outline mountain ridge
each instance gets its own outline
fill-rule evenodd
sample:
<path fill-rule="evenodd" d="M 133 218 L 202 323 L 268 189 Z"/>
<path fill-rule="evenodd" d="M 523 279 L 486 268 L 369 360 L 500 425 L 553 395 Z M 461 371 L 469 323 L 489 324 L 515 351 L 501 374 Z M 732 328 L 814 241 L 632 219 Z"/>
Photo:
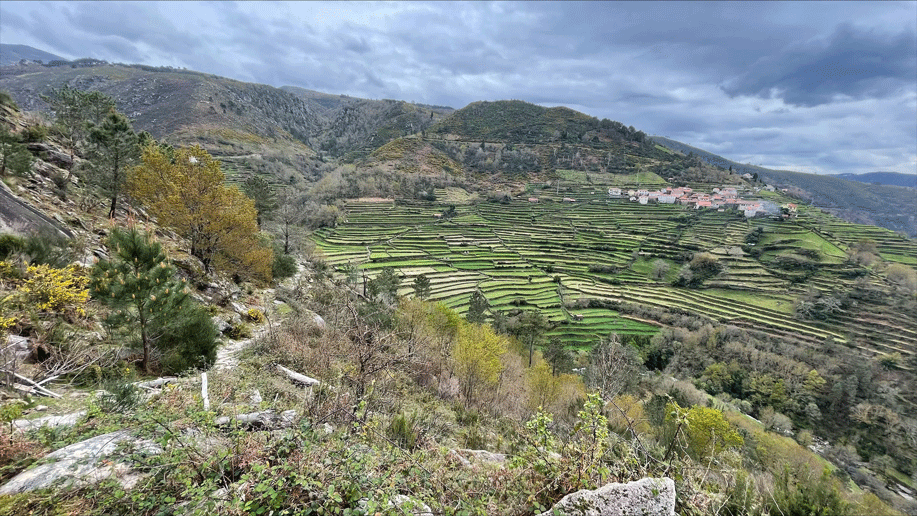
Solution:
<path fill-rule="evenodd" d="M 5 66 L 17 63 L 22 60 L 48 62 L 58 60 L 66 60 L 63 57 L 26 45 L 0 43 L 0 66 Z"/>
<path fill-rule="evenodd" d="M 48 110 L 40 96 L 61 85 L 100 91 L 116 98 L 119 109 L 132 119 L 136 128 L 177 144 L 199 144 L 225 163 L 231 181 L 261 173 L 274 183 L 312 183 L 320 179 L 327 156 L 364 166 L 389 163 L 396 169 L 410 171 L 425 156 L 442 152 L 447 159 L 435 158 L 434 163 L 460 163 L 465 173 L 498 174 L 505 180 L 557 178 L 557 170 L 624 174 L 651 173 L 672 181 L 729 182 L 731 174 L 726 171 L 757 173 L 761 179 L 851 221 L 873 224 L 917 236 L 917 220 L 912 213 L 913 195 L 893 187 L 850 182 L 836 177 L 807 175 L 740 164 L 714 154 L 660 137 L 653 137 L 617 121 L 601 120 L 565 107 L 547 108 L 519 100 L 474 102 L 458 110 L 394 100 L 370 100 L 319 92 L 293 86 L 276 87 L 243 82 L 199 72 L 165 67 L 114 64 L 88 59 L 48 64 L 25 63 L 0 68 L 0 88 L 7 89 L 24 110 Z M 427 143 L 423 146 L 409 145 L 410 153 L 373 153 L 396 139 L 418 136 Z M 702 158 L 692 160 L 671 152 L 669 148 Z"/>

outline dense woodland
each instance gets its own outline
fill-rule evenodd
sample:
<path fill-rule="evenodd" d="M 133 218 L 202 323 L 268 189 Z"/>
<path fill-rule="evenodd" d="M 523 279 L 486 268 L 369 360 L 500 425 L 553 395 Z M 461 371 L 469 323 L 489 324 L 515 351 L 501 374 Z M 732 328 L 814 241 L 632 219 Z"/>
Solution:
<path fill-rule="evenodd" d="M 115 430 L 129 429 L 137 442 L 119 455 L 140 477 L 130 489 L 111 478 L 95 484 L 0 496 L 0 512 L 47 514 L 403 514 L 403 494 L 437 514 L 539 514 L 569 492 L 655 475 L 676 480 L 678 514 L 917 514 L 917 423 L 914 407 L 917 283 L 915 241 L 884 229 L 845 223 L 812 207 L 753 221 L 739 215 L 609 200 L 607 187 L 690 186 L 696 189 L 733 184 L 752 192 L 764 185 L 657 145 L 638 130 L 562 108 L 543 108 L 517 101 L 473 104 L 459 111 L 388 101 L 343 101 L 329 126 L 306 121 L 309 99 L 289 93 L 266 96 L 249 84 L 231 102 L 214 96 L 212 121 L 259 115 L 234 133 L 230 125 L 167 129 L 118 112 L 124 101 L 95 91 L 59 86 L 43 96 L 54 117 L 25 116 L 4 93 L 0 175 L 7 186 L 76 236 L 68 239 L 35 231 L 0 235 L 0 332 L 30 341 L 26 356 L 3 354 L 6 383 L 0 456 L 0 482 L 36 465 L 46 452 Z M 73 425 L 20 432 L 13 421 L 37 416 L 39 403 L 58 413 L 86 410 Z M 68 396 L 41 399 L 16 374 Z M 169 374 L 177 378 L 150 392 L 137 384 Z M 209 408 L 203 406 L 201 371 L 210 371 Z M 290 122 L 265 123 L 278 111 L 289 112 Z M 778 192 L 765 194 L 774 204 L 794 201 Z M 237 344 L 231 363 L 220 352 Z"/>

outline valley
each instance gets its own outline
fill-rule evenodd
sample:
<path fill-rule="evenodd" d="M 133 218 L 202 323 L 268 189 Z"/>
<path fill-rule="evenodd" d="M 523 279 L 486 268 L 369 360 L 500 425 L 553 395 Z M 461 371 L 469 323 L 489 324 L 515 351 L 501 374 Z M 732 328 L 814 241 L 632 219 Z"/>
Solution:
<path fill-rule="evenodd" d="M 10 344 L 28 342 L 25 354 L 3 366 L 67 395 L 47 400 L 53 413 L 72 415 L 66 428 L 18 431 L 41 418 L 36 388 L 9 383 L 0 453 L 0 481 L 38 469 L 44 453 L 113 432 L 132 431 L 140 444 L 156 439 L 159 449 L 120 457 L 144 480 L 130 488 L 112 478 L 100 484 L 0 495 L 0 509 L 21 505 L 40 513 L 155 514 L 183 507 L 230 514 L 399 513 L 404 495 L 432 507 L 426 514 L 541 514 L 570 492 L 651 477 L 670 478 L 679 514 L 778 514 L 830 507 L 838 514 L 915 514 L 917 485 L 917 240 L 908 236 L 910 189 L 756 169 L 758 177 L 623 123 L 515 100 L 475 102 L 461 109 L 244 83 L 191 71 L 82 60 L 50 66 L 25 61 L 0 69 L 5 146 L 29 154 L 29 166 L 2 177 L 15 201 L 72 232 L 72 239 L 53 239 L 8 223 L 0 271 L 0 328 Z M 168 309 L 197 315 L 179 331 L 165 320 L 153 338 L 117 318 L 132 310 L 107 299 L 120 294 L 113 265 L 129 229 L 158 264 L 151 269 L 187 296 Z M 105 180 L 99 131 L 66 149 L 65 129 L 43 99 L 65 86 L 105 94 L 134 124 L 121 126 L 132 146 L 123 184 Z M 42 281 L 71 296 L 54 306 L 35 285 Z M 105 212 L 112 190 L 123 200 L 110 219 Z M 677 205 L 675 192 L 699 194 Z M 172 285 L 150 296 L 177 295 Z"/>

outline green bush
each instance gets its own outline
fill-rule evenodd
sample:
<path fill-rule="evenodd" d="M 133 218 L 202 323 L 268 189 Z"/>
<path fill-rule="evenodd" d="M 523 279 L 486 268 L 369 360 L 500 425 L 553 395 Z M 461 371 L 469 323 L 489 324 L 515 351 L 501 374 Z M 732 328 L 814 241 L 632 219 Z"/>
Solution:
<path fill-rule="evenodd" d="M 417 447 L 420 437 L 420 432 L 416 413 L 408 414 L 400 413 L 393 417 L 386 430 L 386 435 L 396 444 L 403 449 L 412 450 Z"/>
<path fill-rule="evenodd" d="M 70 243 L 67 238 L 55 232 L 48 230 L 43 230 L 35 234 L 25 238 L 23 247 L 21 251 L 27 258 L 29 263 L 33 265 L 48 265 L 55 268 L 62 268 L 72 262 L 73 254 L 70 248 Z"/>
<path fill-rule="evenodd" d="M 0 105 L 7 106 L 19 110 L 17 105 L 8 92 L 4 91 L 0 91 Z"/>
<path fill-rule="evenodd" d="M 293 256 L 286 254 L 275 252 L 272 267 L 272 274 L 274 279 L 282 279 L 294 276 L 298 270 L 296 262 Z"/>
<path fill-rule="evenodd" d="M 111 413 L 122 413 L 130 410 L 136 407 L 141 401 L 141 390 L 130 382 L 120 381 L 114 382 L 110 382 L 103 388 L 106 392 L 98 397 L 97 404 L 99 408 L 104 412 Z"/>
<path fill-rule="evenodd" d="M 2 234 L 0 237 L 0 260 L 6 260 L 15 253 L 17 253 L 23 250 L 25 246 L 25 240 L 18 236 L 11 234 Z"/>
<path fill-rule="evenodd" d="M 164 352 L 163 356 L 160 361 L 160 366 L 164 374 L 176 374 L 192 369 L 205 369 L 210 367 L 216 359 L 217 338 L 218 332 L 207 311 L 203 307 L 195 306 L 181 317 L 177 324 L 168 329 L 159 339 L 158 345 Z"/>
<path fill-rule="evenodd" d="M 239 322 L 232 324 L 225 332 L 228 337 L 234 340 L 238 340 L 246 338 L 250 338 L 252 335 L 252 331 L 250 327 L 246 324 Z"/>
<path fill-rule="evenodd" d="M 47 137 L 48 133 L 47 127 L 40 125 L 29 125 L 21 134 L 21 138 L 24 143 L 35 143 L 44 141 Z"/>
<path fill-rule="evenodd" d="M 840 494 L 835 481 L 826 467 L 819 478 L 803 474 L 792 475 L 788 469 L 784 469 L 775 482 L 773 497 L 773 502 L 776 507 L 770 512 L 773 514 L 781 514 L 785 516 L 842 516 L 851 514 L 850 507 L 843 499 Z"/>

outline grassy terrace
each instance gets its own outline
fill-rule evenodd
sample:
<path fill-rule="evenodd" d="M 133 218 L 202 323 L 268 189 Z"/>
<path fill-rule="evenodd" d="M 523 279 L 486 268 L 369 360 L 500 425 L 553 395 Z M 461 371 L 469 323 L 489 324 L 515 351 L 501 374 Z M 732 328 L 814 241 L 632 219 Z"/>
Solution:
<path fill-rule="evenodd" d="M 431 296 L 464 314 L 471 292 L 480 288 L 494 310 L 539 309 L 556 325 L 549 333 L 572 346 L 587 346 L 607 333 L 653 334 L 659 326 L 604 308 L 573 308 L 573 303 L 594 300 L 616 301 L 689 312 L 724 323 L 757 328 L 817 345 L 828 338 L 860 347 L 864 354 L 917 351 L 917 335 L 907 321 L 893 321 L 877 316 L 864 323 L 862 315 L 848 314 L 827 322 L 797 320 L 792 307 L 798 296 L 813 287 L 828 291 L 853 284 L 843 276 L 847 247 L 861 239 L 873 239 L 884 259 L 905 262 L 917 255 L 916 242 L 879 228 L 849 224 L 804 211 L 795 221 L 748 220 L 732 211 L 697 211 L 674 205 L 642 205 L 608 197 L 604 186 L 561 183 L 562 189 L 530 185 L 528 194 L 509 203 L 457 204 L 454 218 L 439 219 L 446 203 L 399 205 L 393 203 L 349 202 L 346 223 L 317 231 L 312 238 L 330 265 L 356 264 L 372 278 L 384 267 L 395 267 L 404 277 L 399 295 L 413 295 L 412 280 L 423 273 L 431 280 Z M 723 273 L 705 283 L 702 289 L 675 288 L 669 285 L 692 252 L 710 252 L 726 267 Z M 774 267 L 778 256 L 802 249 L 816 251 L 819 271 L 800 284 Z M 758 258 L 742 250 L 746 235 L 758 226 L 763 228 Z M 665 278 L 657 282 L 652 275 L 660 260 L 670 266 Z M 540 202 L 527 202 L 529 196 Z"/>

